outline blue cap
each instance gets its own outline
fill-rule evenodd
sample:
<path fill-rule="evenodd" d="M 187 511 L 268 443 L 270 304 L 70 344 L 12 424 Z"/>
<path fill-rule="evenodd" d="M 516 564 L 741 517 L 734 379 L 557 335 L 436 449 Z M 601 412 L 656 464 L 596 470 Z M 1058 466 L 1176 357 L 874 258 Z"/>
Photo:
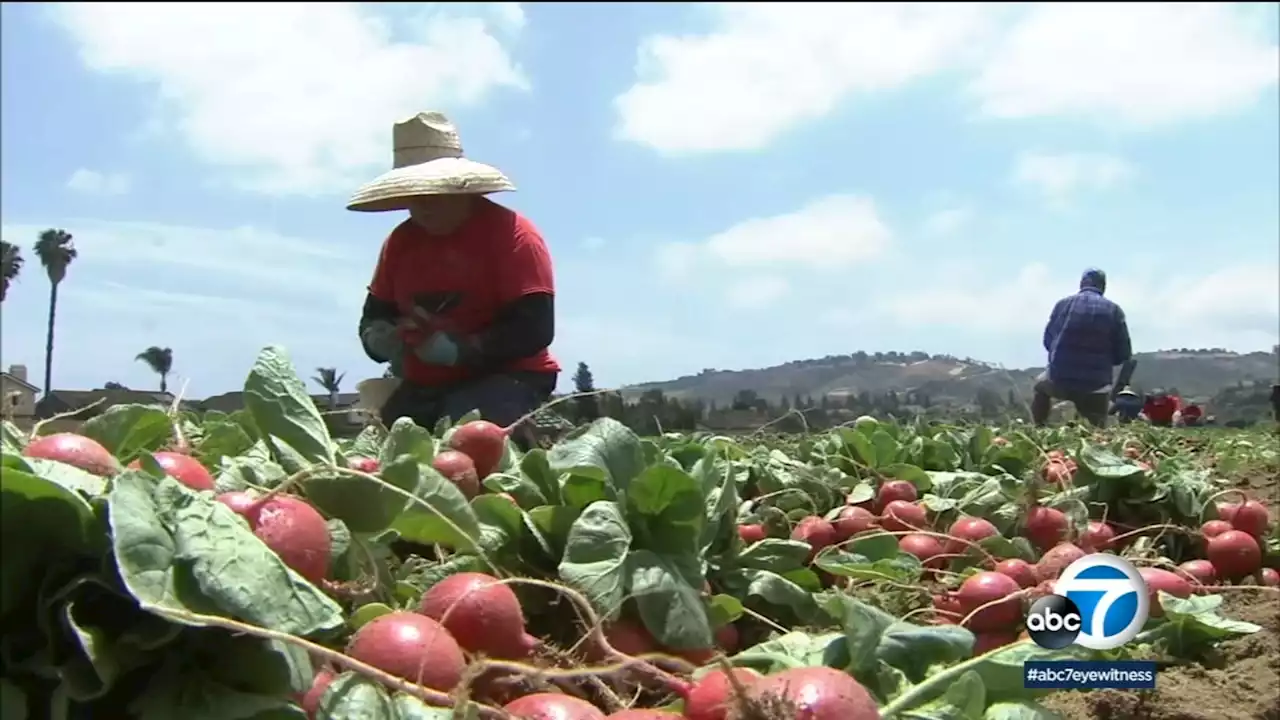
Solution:
<path fill-rule="evenodd" d="M 1093 268 L 1088 268 L 1082 275 L 1080 283 L 1081 288 L 1090 287 L 1100 290 L 1105 290 L 1106 286 L 1106 275 L 1101 269 Z"/>

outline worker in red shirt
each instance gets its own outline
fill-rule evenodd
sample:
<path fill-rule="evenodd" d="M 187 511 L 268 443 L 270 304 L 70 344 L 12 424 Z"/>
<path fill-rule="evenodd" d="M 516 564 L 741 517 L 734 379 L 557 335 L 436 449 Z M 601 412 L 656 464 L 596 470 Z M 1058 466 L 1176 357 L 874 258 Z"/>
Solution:
<path fill-rule="evenodd" d="M 485 197 L 489 193 L 516 189 L 499 169 L 465 158 L 456 128 L 444 114 L 428 111 L 394 125 L 394 168 L 358 189 L 348 204 L 350 210 L 368 212 L 407 210 L 410 217 L 393 229 L 382 245 L 358 328 L 365 353 L 376 362 L 389 364 L 392 375 L 403 379 L 382 408 L 381 419 L 387 427 L 402 416 L 430 429 L 444 416 L 454 420 L 476 409 L 489 421 L 506 427 L 544 403 L 554 391 L 560 367 L 548 349 L 554 337 L 554 285 L 551 257 L 538 229 L 524 216 Z"/>
<path fill-rule="evenodd" d="M 1190 403 L 1181 409 L 1181 422 L 1183 426 L 1190 427 L 1199 426 L 1203 417 L 1203 411 L 1196 403 Z"/>
<path fill-rule="evenodd" d="M 1180 399 L 1176 396 L 1170 394 L 1163 390 L 1157 389 L 1148 396 L 1143 407 L 1143 414 L 1149 423 L 1156 426 L 1168 427 L 1173 424 L 1174 416 L 1180 409 Z"/>

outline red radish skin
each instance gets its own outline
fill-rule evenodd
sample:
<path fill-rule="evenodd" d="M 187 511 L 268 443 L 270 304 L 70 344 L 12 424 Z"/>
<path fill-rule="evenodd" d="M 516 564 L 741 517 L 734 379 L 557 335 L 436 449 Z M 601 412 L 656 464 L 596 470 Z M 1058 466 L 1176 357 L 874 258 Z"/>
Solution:
<path fill-rule="evenodd" d="M 1086 530 L 1080 538 L 1079 543 L 1081 548 L 1089 552 L 1099 552 L 1111 549 L 1116 534 L 1113 528 L 1105 522 L 1097 521 L 1089 521 Z"/>
<path fill-rule="evenodd" d="M 1218 519 L 1226 522 L 1229 524 L 1234 524 L 1234 516 L 1240 505 L 1239 503 L 1224 502 L 1226 503 L 1218 503 L 1216 507 Z"/>
<path fill-rule="evenodd" d="M 932 599 L 935 608 L 941 612 L 936 617 L 944 618 L 948 624 L 954 624 L 959 622 L 963 618 L 964 613 L 959 600 L 954 594 L 942 594 L 934 595 Z"/>
<path fill-rule="evenodd" d="M 378 617 L 361 626 L 351 638 L 346 648 L 347 655 L 400 678 L 437 690 L 448 692 L 459 684 L 465 671 L 466 663 L 461 649 L 447 630 L 435 620 L 414 612 L 396 611 Z"/>
<path fill-rule="evenodd" d="M 279 494 L 262 501 L 255 500 L 253 496 L 242 491 L 221 494 L 217 499 L 245 518 L 254 534 L 289 567 L 312 583 L 318 584 L 329 575 L 331 540 L 326 521 L 310 504 L 295 496 Z"/>
<path fill-rule="evenodd" d="M 320 704 L 325 692 L 332 683 L 336 676 L 330 669 L 322 669 L 314 675 L 312 687 L 300 698 L 299 704 L 310 720 L 316 720 Z"/>
<path fill-rule="evenodd" d="M 22 454 L 27 457 L 58 461 L 78 468 L 86 472 L 102 477 L 110 477 L 120 472 L 121 468 L 119 461 L 103 446 L 93 439 L 73 433 L 56 433 L 35 438 L 23 449 Z"/>
<path fill-rule="evenodd" d="M 437 454 L 432 461 L 432 467 L 459 488 L 467 499 L 471 499 L 480 493 L 480 481 L 475 463 L 469 456 L 454 450 L 446 450 Z"/>
<path fill-rule="evenodd" d="M 1230 523 L 1224 520 L 1211 520 L 1204 523 L 1201 527 L 1200 532 L 1206 539 L 1214 537 L 1228 531 L 1235 529 Z"/>
<path fill-rule="evenodd" d="M 912 483 L 902 480 L 888 480 L 881 485 L 874 500 L 874 509 L 879 512 L 883 512 L 890 502 L 901 501 L 914 504 L 919 498 L 917 489 Z"/>
<path fill-rule="evenodd" d="M 658 643 L 642 625 L 624 620 L 620 620 L 603 629 L 603 633 L 610 646 L 615 650 L 625 655 L 635 657 L 659 651 Z M 587 657 L 591 660 L 599 662 L 605 659 L 603 651 L 593 645 L 586 650 Z"/>
<path fill-rule="evenodd" d="M 1069 531 L 1069 522 L 1067 516 L 1059 510 L 1043 506 L 1036 506 L 1028 509 L 1025 526 L 1024 534 L 1031 543 L 1042 551 L 1053 547 L 1066 539 Z"/>
<path fill-rule="evenodd" d="M 714 636 L 716 645 L 728 655 L 735 654 L 740 648 L 740 634 L 738 628 L 732 623 L 727 623 L 716 630 Z"/>
<path fill-rule="evenodd" d="M 1158 568 L 1145 567 L 1138 570 L 1147 586 L 1150 600 L 1150 617 L 1161 617 L 1164 613 L 1159 601 L 1159 590 L 1179 598 L 1189 598 L 1193 592 L 1193 587 L 1187 579 L 1175 573 Z"/>
<path fill-rule="evenodd" d="M 188 488 L 199 491 L 211 491 L 215 489 L 215 480 L 208 470 L 197 460 L 188 455 L 175 452 L 161 451 L 152 454 L 158 465 L 170 476 L 177 480 Z M 136 459 L 128 465 L 128 469 L 141 469 L 141 459 Z"/>
<path fill-rule="evenodd" d="M 732 706 L 733 690 L 725 670 L 717 669 L 707 673 L 697 680 L 683 697 L 684 702 L 683 715 L 688 720 L 727 720 Z M 761 679 L 761 675 L 752 669 L 737 668 L 732 671 L 735 679 L 746 689 Z"/>
<path fill-rule="evenodd" d="M 823 518 L 816 516 L 810 516 L 802 519 L 793 530 L 791 539 L 806 542 L 811 548 L 808 557 L 808 561 L 812 560 L 820 550 L 838 542 L 838 537 L 834 526 Z"/>
<path fill-rule="evenodd" d="M 708 648 L 673 650 L 674 654 L 697 666 L 702 666 L 707 664 L 719 654 L 732 655 L 737 652 L 740 640 L 738 629 L 731 622 L 718 628 L 714 634 L 715 647 Z"/>
<path fill-rule="evenodd" d="M 913 533 L 899 537 L 898 541 L 899 549 L 919 559 L 926 569 L 941 569 L 945 563 L 945 558 L 937 558 L 946 552 L 945 547 L 939 539 L 929 535 Z"/>
<path fill-rule="evenodd" d="M 1036 566 L 1036 576 L 1042 582 L 1058 578 L 1065 569 L 1074 562 L 1088 554 L 1082 549 L 1071 543 L 1060 543 L 1044 554 Z"/>
<path fill-rule="evenodd" d="M 827 667 L 805 667 L 785 670 L 765 677 L 752 685 L 748 690 L 749 697 L 758 700 L 767 695 L 778 697 L 792 704 L 796 710 L 794 717 L 806 720 L 880 720 L 880 715 L 876 702 L 867 690 L 851 676 L 839 670 Z"/>
<path fill-rule="evenodd" d="M 884 529 L 893 532 L 899 532 L 924 529 L 928 529 L 927 512 L 922 506 L 903 500 L 893 500 L 886 505 L 880 524 Z"/>
<path fill-rule="evenodd" d="M 1024 588 L 1034 587 L 1039 580 L 1034 566 L 1022 559 L 1012 558 L 998 562 L 995 567 L 995 571 L 1008 576 L 1018 583 L 1019 587 Z"/>
<path fill-rule="evenodd" d="M 738 525 L 738 533 L 741 540 L 748 545 L 764 540 L 767 535 L 763 525 L 757 524 Z"/>
<path fill-rule="evenodd" d="M 1072 473 L 1070 469 L 1064 462 L 1058 461 L 1051 461 L 1042 468 L 1041 474 L 1044 480 L 1049 483 L 1060 486 L 1070 481 L 1072 477 Z"/>
<path fill-rule="evenodd" d="M 977 517 L 966 516 L 958 519 L 952 524 L 948 532 L 954 539 L 948 542 L 945 552 L 953 554 L 961 554 L 970 549 L 969 543 L 978 543 L 987 538 L 1000 535 L 998 529 L 991 523 L 985 519 Z"/>
<path fill-rule="evenodd" d="M 1280 587 L 1280 572 L 1271 568 L 1262 568 L 1259 572 L 1259 585 L 1267 587 Z"/>
<path fill-rule="evenodd" d="M 535 693 L 517 699 L 505 705 L 503 709 L 520 720 L 606 720 L 604 713 L 586 701 L 570 696 L 557 693 Z"/>
<path fill-rule="evenodd" d="M 679 720 L 683 717 L 672 712 L 652 709 L 627 709 L 606 716 L 606 720 Z"/>
<path fill-rule="evenodd" d="M 872 512 L 864 508 L 855 506 L 845 506 L 839 512 L 833 523 L 837 535 L 838 541 L 842 542 L 859 533 L 872 529 L 876 527 L 876 518 Z"/>
<path fill-rule="evenodd" d="M 1017 631 L 999 630 L 981 633 L 976 633 L 974 646 L 972 654 L 976 657 L 1018 641 L 1019 635 Z"/>
<path fill-rule="evenodd" d="M 466 423 L 456 428 L 450 437 L 449 446 L 453 449 L 466 455 L 472 459 L 478 478 L 482 480 L 490 475 L 498 468 L 505 453 L 509 430 L 488 421 L 479 420 Z"/>
<path fill-rule="evenodd" d="M 380 465 L 378 459 L 362 456 L 356 456 L 347 459 L 348 468 L 361 472 L 369 474 L 374 474 L 378 473 L 380 469 Z"/>
<path fill-rule="evenodd" d="M 1261 568 L 1262 552 L 1256 538 L 1240 530 L 1230 530 L 1208 540 L 1207 558 L 1213 565 L 1219 577 L 1228 580 L 1238 580 L 1253 574 Z"/>
<path fill-rule="evenodd" d="M 500 659 L 518 660 L 528 657 L 539 644 L 539 640 L 526 632 L 524 616 L 518 599 L 510 587 L 483 573 L 464 572 L 449 576 L 432 586 L 422 597 L 418 612 L 440 622 L 464 650 Z"/>
<path fill-rule="evenodd" d="M 1022 604 L 1019 597 L 1009 597 L 1020 590 L 1016 581 L 1006 575 L 990 571 L 981 571 L 964 580 L 956 594 L 963 614 L 967 616 L 986 604 L 1005 598 L 1009 598 L 1004 602 L 992 605 L 981 610 L 971 617 L 965 626 L 975 633 L 990 632 L 1015 626 L 1023 619 Z"/>
<path fill-rule="evenodd" d="M 1200 559 L 1194 559 L 1183 563 L 1178 566 L 1181 571 L 1194 578 L 1200 589 L 1196 592 L 1206 592 L 1205 587 L 1217 584 L 1217 576 L 1215 568 L 1209 561 Z"/>
<path fill-rule="evenodd" d="M 1234 529 L 1247 533 L 1257 539 L 1265 538 L 1270 522 L 1269 514 L 1266 507 L 1255 500 L 1249 500 L 1235 507 L 1230 523 Z"/>

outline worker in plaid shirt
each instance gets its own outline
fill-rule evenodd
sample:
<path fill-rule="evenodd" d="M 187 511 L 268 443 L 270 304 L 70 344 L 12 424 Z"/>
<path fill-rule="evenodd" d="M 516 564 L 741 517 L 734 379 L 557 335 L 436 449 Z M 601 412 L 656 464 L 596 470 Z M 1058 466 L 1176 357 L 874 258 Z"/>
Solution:
<path fill-rule="evenodd" d="M 1042 426 L 1047 423 L 1054 398 L 1070 401 L 1082 417 L 1095 426 L 1104 426 L 1110 407 L 1110 387 L 1113 380 L 1113 368 L 1127 362 L 1132 354 L 1131 341 L 1124 313 L 1118 305 L 1104 297 L 1106 278 L 1102 270 L 1090 269 L 1083 274 L 1078 292 L 1057 302 L 1044 331 L 1043 343 L 1048 355 L 1048 365 L 1035 384 L 1031 410 L 1034 424 Z"/>

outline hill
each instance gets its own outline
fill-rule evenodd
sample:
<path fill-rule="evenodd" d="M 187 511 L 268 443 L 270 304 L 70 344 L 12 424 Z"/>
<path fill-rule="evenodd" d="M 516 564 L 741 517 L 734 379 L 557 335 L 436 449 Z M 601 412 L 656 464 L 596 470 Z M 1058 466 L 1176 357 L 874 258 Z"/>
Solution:
<path fill-rule="evenodd" d="M 740 370 L 705 370 L 695 375 L 631 386 L 623 390 L 624 396 L 634 400 L 647 391 L 657 390 L 671 398 L 728 404 L 748 393 L 771 402 L 798 397 L 821 398 L 896 391 L 928 396 L 935 403 L 971 404 L 983 388 L 1005 397 L 1012 391 L 1028 399 L 1033 381 L 1042 368 L 1007 369 L 974 359 L 922 353 L 861 353 L 795 361 L 769 368 Z M 1206 399 L 1228 387 L 1257 382 L 1275 383 L 1280 371 L 1280 356 L 1275 352 L 1236 353 L 1220 349 L 1192 350 L 1186 348 L 1136 354 L 1138 362 L 1133 385 L 1144 390 L 1156 387 L 1173 388 L 1186 397 Z"/>

